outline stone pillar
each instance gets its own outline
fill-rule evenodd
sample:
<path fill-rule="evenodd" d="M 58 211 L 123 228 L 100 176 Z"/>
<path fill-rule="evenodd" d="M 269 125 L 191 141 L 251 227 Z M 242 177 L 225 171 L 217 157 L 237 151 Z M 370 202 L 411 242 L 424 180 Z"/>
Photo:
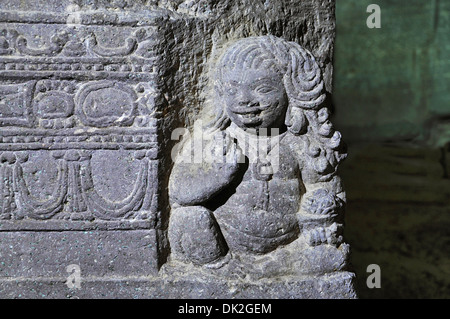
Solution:
<path fill-rule="evenodd" d="M 0 5 L 0 269 L 0 298 L 78 297 L 203 298 L 221 297 L 260 298 L 354 298 L 353 281 L 355 275 L 347 270 L 348 247 L 340 235 L 345 194 L 334 174 L 338 163 L 345 155 L 340 148 L 340 137 L 329 124 L 327 109 L 332 88 L 332 60 L 335 25 L 333 0 L 233 1 L 191 1 L 173 0 L 113 1 L 99 0 L 27 1 L 11 0 Z M 309 189 L 306 180 L 317 178 L 306 175 L 299 178 L 298 193 L 291 199 L 299 206 L 292 237 L 262 256 L 233 254 L 229 235 L 225 235 L 226 246 L 223 259 L 200 265 L 175 259 L 176 242 L 171 240 L 170 229 L 178 203 L 170 194 L 170 182 L 179 177 L 181 182 L 189 178 L 172 172 L 175 160 L 173 149 L 178 143 L 177 129 L 192 129 L 196 121 L 215 117 L 207 105 L 214 105 L 214 77 L 222 54 L 237 40 L 267 35 L 298 45 L 306 60 L 300 61 L 302 70 L 317 72 L 320 89 L 317 102 L 305 113 L 309 124 L 318 119 L 316 128 L 335 143 L 326 163 L 302 160 L 302 152 L 319 152 L 314 157 L 321 158 L 319 146 L 300 136 L 293 145 L 298 145 L 299 162 L 294 165 L 304 167 L 322 165 L 322 179 Z M 70 288 L 66 266 L 77 264 L 81 272 L 81 289 Z M 261 261 L 261 272 L 254 270 L 246 275 L 244 264 L 252 260 Z M 201 203 L 202 208 L 214 212 L 224 205 Z M 267 191 L 275 197 L 283 195 L 268 181 Z M 283 273 L 275 274 L 276 263 L 282 264 Z M 190 214 L 195 229 L 195 213 Z M 304 270 L 290 271 L 297 267 Z"/>

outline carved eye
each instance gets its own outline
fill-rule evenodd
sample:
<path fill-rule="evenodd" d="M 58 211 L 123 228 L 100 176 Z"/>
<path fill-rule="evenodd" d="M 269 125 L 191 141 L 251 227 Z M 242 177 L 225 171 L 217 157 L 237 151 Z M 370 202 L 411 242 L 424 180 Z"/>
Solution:
<path fill-rule="evenodd" d="M 263 85 L 256 88 L 256 92 L 257 92 L 261 94 L 268 94 L 273 92 L 276 91 L 276 88 L 272 86 L 264 85 Z"/>

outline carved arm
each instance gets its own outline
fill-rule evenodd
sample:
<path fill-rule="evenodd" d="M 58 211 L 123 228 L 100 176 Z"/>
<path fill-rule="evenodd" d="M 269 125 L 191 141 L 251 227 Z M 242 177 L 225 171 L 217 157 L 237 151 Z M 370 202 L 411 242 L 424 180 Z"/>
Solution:
<path fill-rule="evenodd" d="M 183 206 L 198 205 L 204 203 L 224 189 L 238 176 L 239 169 L 242 164 L 238 162 L 242 154 L 238 146 L 229 137 L 225 137 L 225 133 L 221 131 L 215 134 L 205 145 L 201 162 L 197 163 L 192 160 L 188 161 L 176 161 L 172 170 L 169 182 L 169 194 L 171 201 Z M 185 147 L 192 146 L 189 140 L 185 143 Z M 225 139 L 218 138 L 219 133 Z"/>

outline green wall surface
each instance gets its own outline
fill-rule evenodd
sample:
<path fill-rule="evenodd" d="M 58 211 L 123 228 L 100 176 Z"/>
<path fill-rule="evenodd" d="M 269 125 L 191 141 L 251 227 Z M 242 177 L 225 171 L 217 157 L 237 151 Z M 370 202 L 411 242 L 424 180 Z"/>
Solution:
<path fill-rule="evenodd" d="M 336 36 L 334 62 L 334 85 L 333 89 L 334 123 L 348 145 L 348 157 L 339 168 L 347 194 L 345 238 L 352 250 L 351 261 L 357 277 L 357 287 L 360 298 L 450 298 L 450 66 L 450 0 L 336 0 Z M 369 274 L 366 269 L 369 264 L 378 264 L 381 270 L 381 288 L 370 289 L 366 283 Z M 371 13 L 366 12 L 368 4 L 377 4 L 381 9 L 381 28 L 368 29 L 366 22 Z"/>
<path fill-rule="evenodd" d="M 336 7 L 337 30 L 334 63 L 335 67 L 333 96 L 335 109 L 335 122 L 348 142 L 359 141 L 416 141 L 438 146 L 450 141 L 450 1 L 444 0 L 337 0 Z M 371 13 L 366 12 L 368 4 L 378 4 L 381 9 L 381 28 L 367 28 L 366 21 Z"/>

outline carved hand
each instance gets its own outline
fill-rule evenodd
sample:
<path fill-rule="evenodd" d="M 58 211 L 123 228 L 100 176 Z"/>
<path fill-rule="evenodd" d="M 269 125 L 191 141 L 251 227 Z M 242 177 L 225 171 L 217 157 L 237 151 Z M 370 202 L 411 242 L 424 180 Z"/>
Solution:
<path fill-rule="evenodd" d="M 215 164 L 219 167 L 226 170 L 228 172 L 233 172 L 239 168 L 239 164 L 244 160 L 240 161 L 242 157 L 242 152 L 241 150 L 227 132 L 223 131 L 219 131 L 207 137 L 208 141 L 206 144 L 203 157 L 206 163 L 210 163 Z"/>
<path fill-rule="evenodd" d="M 235 178 L 242 164 L 239 162 L 242 152 L 233 140 L 224 132 L 216 132 L 215 135 L 207 136 L 207 142 L 204 144 L 203 155 L 201 163 L 175 163 L 170 178 L 169 187 L 170 197 L 177 203 L 181 205 L 196 205 L 204 203 L 229 185 Z"/>

